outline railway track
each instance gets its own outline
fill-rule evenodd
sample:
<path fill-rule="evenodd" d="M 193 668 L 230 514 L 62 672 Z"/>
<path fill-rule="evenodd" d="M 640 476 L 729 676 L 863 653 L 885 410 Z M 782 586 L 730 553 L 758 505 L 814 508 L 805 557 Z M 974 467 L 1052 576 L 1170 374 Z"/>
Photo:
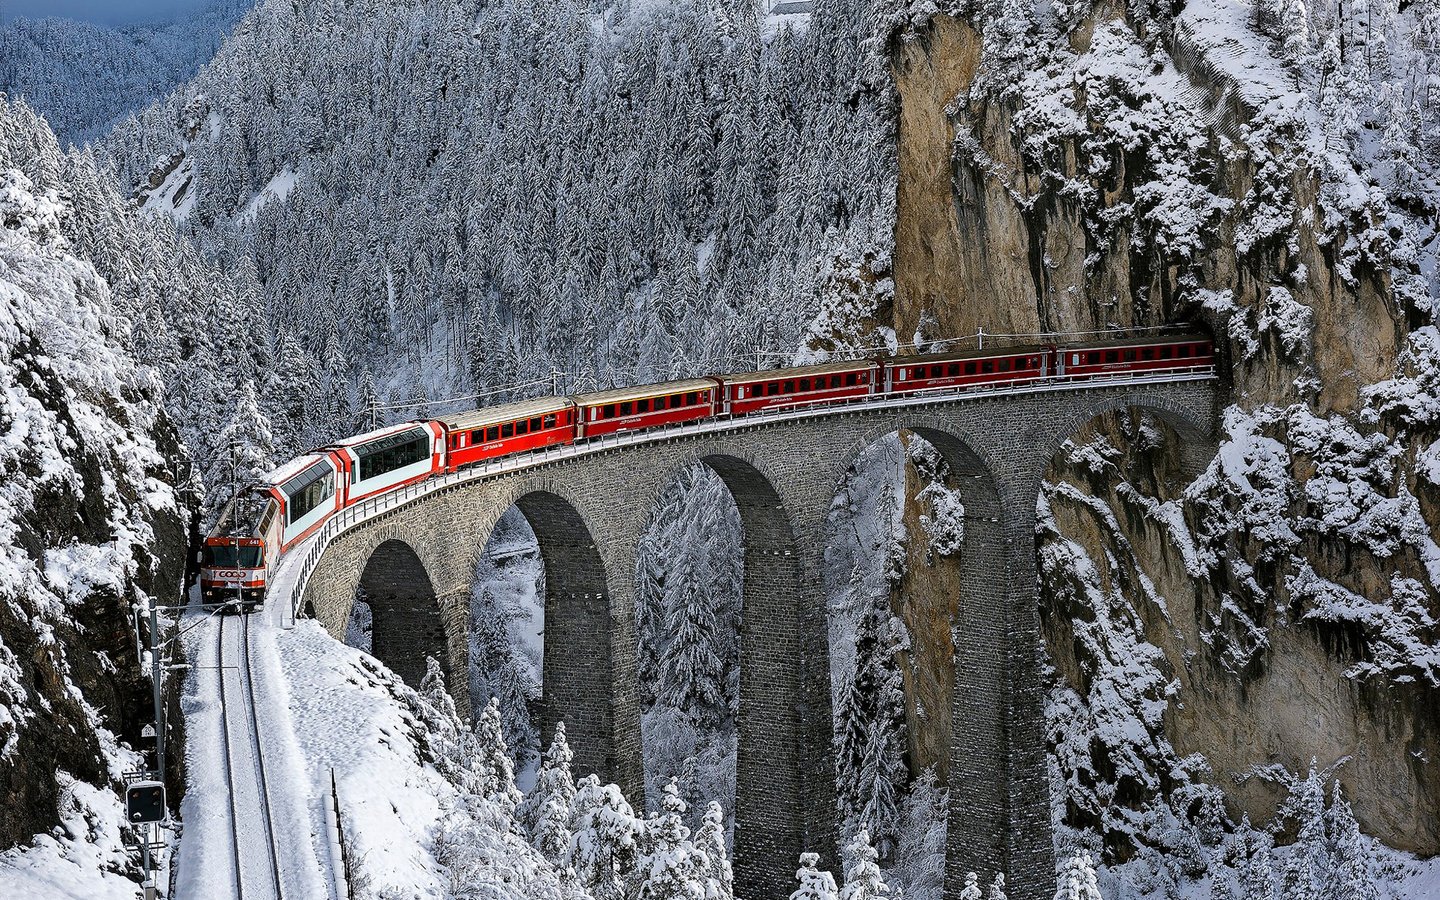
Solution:
<path fill-rule="evenodd" d="M 261 745 L 250 656 L 249 616 L 241 614 L 238 630 L 233 622 L 227 627 L 227 615 L 218 616 L 217 651 L 226 785 L 229 789 L 229 815 L 233 869 L 237 900 L 283 900 L 282 883 L 264 756 Z M 245 816 L 241 810 L 258 811 L 258 815 Z"/>

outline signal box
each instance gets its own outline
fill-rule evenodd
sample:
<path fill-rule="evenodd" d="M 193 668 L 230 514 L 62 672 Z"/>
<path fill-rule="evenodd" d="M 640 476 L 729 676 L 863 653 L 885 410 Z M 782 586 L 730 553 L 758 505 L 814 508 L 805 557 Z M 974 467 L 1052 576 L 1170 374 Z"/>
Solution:
<path fill-rule="evenodd" d="M 125 794 L 127 819 L 130 824 L 138 824 L 162 822 L 166 817 L 165 788 L 163 783 L 158 781 L 136 781 L 126 786 Z"/>

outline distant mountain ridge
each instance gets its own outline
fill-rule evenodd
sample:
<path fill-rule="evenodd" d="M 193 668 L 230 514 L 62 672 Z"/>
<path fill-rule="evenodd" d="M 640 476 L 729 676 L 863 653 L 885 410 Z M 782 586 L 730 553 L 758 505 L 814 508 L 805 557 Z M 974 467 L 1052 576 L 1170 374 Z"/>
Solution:
<path fill-rule="evenodd" d="M 59 18 L 19 19 L 0 25 L 0 92 L 25 100 L 48 120 L 63 145 L 91 143 L 103 137 L 127 115 L 160 98 L 191 77 L 210 59 L 235 23 L 253 6 L 253 0 L 213 0 L 200 8 L 175 19 L 113 26 Z"/>

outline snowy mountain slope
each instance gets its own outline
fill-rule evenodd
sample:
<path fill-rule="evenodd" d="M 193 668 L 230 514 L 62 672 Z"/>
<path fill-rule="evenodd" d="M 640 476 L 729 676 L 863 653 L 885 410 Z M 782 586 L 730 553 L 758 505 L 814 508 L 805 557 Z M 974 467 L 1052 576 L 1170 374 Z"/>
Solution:
<path fill-rule="evenodd" d="M 213 55 L 227 32 L 252 4 L 249 0 L 213 0 L 207 6 L 188 10 L 184 20 L 113 26 L 55 18 L 35 20 L 10 18 L 0 29 L 0 91 L 16 99 L 23 98 L 44 114 L 64 143 L 80 145 L 101 140 L 127 115 L 155 101 L 188 79 Z"/>
<path fill-rule="evenodd" d="M 7 893 L 65 885 L 78 896 L 133 896 L 137 860 L 119 844 L 123 818 L 117 793 L 122 772 L 139 767 L 140 725 L 148 719 L 149 686 L 142 680 L 133 615 L 173 596 L 181 577 L 184 540 L 183 512 L 173 485 L 183 454 L 163 413 L 158 379 L 129 354 L 129 324 L 108 285 L 74 241 L 76 208 L 67 192 L 38 186 L 17 167 L 31 161 L 0 140 L 0 791 L 6 799 L 0 830 L 0 877 Z M 15 120 L 0 106 L 0 120 L 13 138 Z M 62 190 L 75 185 L 56 178 Z"/>
<path fill-rule="evenodd" d="M 264 391 L 282 449 L 313 445 L 353 428 L 368 397 L 410 405 L 381 411 L 396 418 L 414 415 L 436 399 L 569 374 L 563 388 L 664 378 L 679 372 L 752 365 L 758 351 L 791 356 L 823 295 L 845 288 L 857 271 L 874 284 L 887 266 L 893 177 L 888 85 L 869 37 L 869 9 L 849 3 L 822 3 L 801 33 L 784 27 L 763 35 L 754 16 L 714 16 L 701 0 L 638 4 L 425 2 L 410 5 L 261 3 L 190 85 L 118 130 L 108 143 L 124 183 L 142 189 L 150 210 L 167 210 L 207 253 L 247 261 L 262 288 L 264 356 L 280 361 Z M 282 173 L 294 173 L 294 189 L 269 201 L 264 190 Z"/>

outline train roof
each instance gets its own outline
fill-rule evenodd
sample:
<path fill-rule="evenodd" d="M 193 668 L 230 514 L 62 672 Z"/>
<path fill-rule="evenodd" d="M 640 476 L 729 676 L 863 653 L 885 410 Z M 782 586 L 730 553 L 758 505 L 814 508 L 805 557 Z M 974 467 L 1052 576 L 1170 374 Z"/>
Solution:
<path fill-rule="evenodd" d="M 687 392 L 715 389 L 717 385 L 716 381 L 705 378 L 692 379 L 608 390 L 580 395 L 573 398 L 578 405 L 590 406 L 634 400 Z"/>
<path fill-rule="evenodd" d="M 380 439 L 393 436 L 419 427 L 423 427 L 428 423 L 416 420 L 379 428 L 362 434 L 343 438 L 321 449 L 334 449 L 352 447 Z"/>
<path fill-rule="evenodd" d="M 715 377 L 730 383 L 748 383 L 859 371 L 870 369 L 874 363 L 869 359 L 856 359 L 847 361 L 833 362 L 775 370 L 728 374 Z"/>
<path fill-rule="evenodd" d="M 261 477 L 260 481 L 267 485 L 275 486 L 283 484 L 312 466 L 317 462 L 324 461 L 328 458 L 326 454 L 319 452 L 312 452 L 282 464 Z"/>
<path fill-rule="evenodd" d="M 886 365 L 915 365 L 988 358 L 1024 355 L 1046 351 L 1050 345 L 1031 344 L 1021 345 L 998 346 L 990 348 L 961 351 L 945 354 L 934 354 L 899 356 L 885 359 Z"/>
<path fill-rule="evenodd" d="M 1117 340 L 1098 340 L 1080 344 L 1065 344 L 1060 348 L 1066 351 L 1084 349 L 1106 349 L 1163 344 L 1191 341 L 1209 342 L 1213 339 L 1207 332 L 1193 330 L 1161 331 L 1148 336 Z"/>
<path fill-rule="evenodd" d="M 548 414 L 570 408 L 573 404 L 569 397 L 541 397 L 458 413 L 437 419 L 449 430 L 460 431 Z"/>

